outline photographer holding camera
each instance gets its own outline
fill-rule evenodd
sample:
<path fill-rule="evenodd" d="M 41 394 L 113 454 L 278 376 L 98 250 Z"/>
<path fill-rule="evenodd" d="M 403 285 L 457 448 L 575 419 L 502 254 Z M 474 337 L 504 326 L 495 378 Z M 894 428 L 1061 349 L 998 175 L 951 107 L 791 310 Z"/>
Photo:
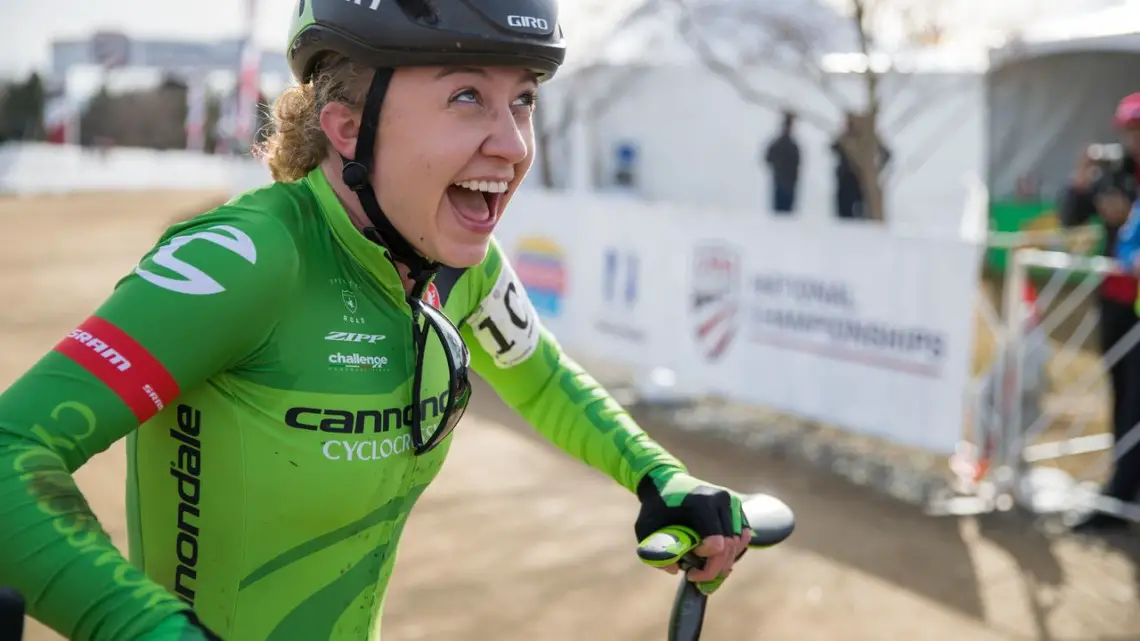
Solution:
<path fill-rule="evenodd" d="M 1137 186 L 1140 181 L 1140 92 L 1125 97 L 1119 104 L 1113 122 L 1122 134 L 1122 154 L 1105 153 L 1108 146 L 1092 145 L 1082 156 L 1070 185 L 1062 192 L 1059 207 L 1059 218 L 1062 225 L 1068 227 L 1085 225 L 1098 218 L 1105 228 L 1105 256 L 1116 256 L 1120 233 L 1137 198 Z M 1099 289 L 1101 351 L 1110 350 L 1138 321 L 1136 309 L 1139 282 L 1130 264 L 1119 273 L 1106 275 Z M 1112 425 L 1117 443 L 1140 421 L 1140 348 L 1133 347 L 1109 369 L 1112 393 Z M 1135 448 L 1119 457 L 1112 479 L 1104 491 L 1106 495 L 1125 502 L 1135 502 L 1140 491 L 1140 448 Z M 1083 532 L 1126 529 L 1130 522 L 1110 514 L 1095 512 L 1074 526 L 1074 531 Z"/>

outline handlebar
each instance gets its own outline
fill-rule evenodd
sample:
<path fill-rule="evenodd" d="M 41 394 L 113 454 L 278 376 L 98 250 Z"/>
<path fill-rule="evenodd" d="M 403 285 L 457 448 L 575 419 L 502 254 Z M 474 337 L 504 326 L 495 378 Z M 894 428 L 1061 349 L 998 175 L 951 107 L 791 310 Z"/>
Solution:
<path fill-rule="evenodd" d="M 675 564 L 683 571 L 704 566 L 704 559 L 693 552 L 701 543 L 699 535 L 691 529 L 683 526 L 667 526 L 648 536 L 639 544 L 637 552 L 640 559 L 648 565 L 659 568 Z M 795 528 L 795 517 L 793 511 L 781 500 L 767 494 L 754 494 L 744 500 L 742 508 L 751 529 L 751 537 L 747 547 L 751 549 L 760 549 L 774 546 L 788 538 Z M 701 593 L 707 595 L 715 591 L 727 578 L 722 576 L 710 581 L 696 583 L 696 589 Z"/>
<path fill-rule="evenodd" d="M 793 511 L 779 499 L 765 494 L 756 494 L 749 497 L 743 502 L 742 507 L 751 530 L 749 548 L 757 549 L 771 547 L 787 539 L 795 528 L 795 519 Z M 671 526 L 661 529 L 647 537 L 639 544 L 637 552 L 642 561 L 654 567 L 664 567 L 677 563 L 684 569 L 703 566 L 703 560 L 691 552 L 700 545 L 700 538 L 695 531 L 683 526 Z"/>

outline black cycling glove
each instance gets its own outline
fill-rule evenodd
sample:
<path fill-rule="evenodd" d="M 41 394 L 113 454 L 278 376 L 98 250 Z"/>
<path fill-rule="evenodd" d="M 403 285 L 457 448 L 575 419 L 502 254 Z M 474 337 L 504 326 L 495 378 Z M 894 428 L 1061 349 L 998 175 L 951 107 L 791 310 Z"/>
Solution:
<path fill-rule="evenodd" d="M 635 524 L 635 533 L 639 542 L 663 527 L 672 526 L 684 526 L 693 530 L 702 538 L 719 535 L 730 537 L 739 536 L 748 525 L 739 497 L 727 489 L 698 479 L 677 468 L 661 467 L 650 471 L 639 483 L 637 493 L 641 503 L 641 509 Z"/>

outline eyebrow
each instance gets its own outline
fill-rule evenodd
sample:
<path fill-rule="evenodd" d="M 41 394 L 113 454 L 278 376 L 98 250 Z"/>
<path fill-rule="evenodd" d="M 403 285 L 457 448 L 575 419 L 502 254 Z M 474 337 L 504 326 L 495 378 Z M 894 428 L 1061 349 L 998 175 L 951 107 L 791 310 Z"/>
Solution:
<path fill-rule="evenodd" d="M 488 74 L 485 68 L 468 66 L 460 67 L 443 67 L 436 75 L 436 79 L 441 79 L 451 75 L 464 74 L 478 75 L 487 78 Z M 533 82 L 538 85 L 538 74 L 528 69 L 522 69 L 520 75 L 520 80 Z"/>

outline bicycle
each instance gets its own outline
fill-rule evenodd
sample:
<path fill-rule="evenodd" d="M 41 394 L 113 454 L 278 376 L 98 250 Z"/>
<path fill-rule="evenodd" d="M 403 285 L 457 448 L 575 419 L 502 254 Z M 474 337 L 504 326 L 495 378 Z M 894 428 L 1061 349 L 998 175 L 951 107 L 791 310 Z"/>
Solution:
<path fill-rule="evenodd" d="M 788 538 L 795 528 L 794 512 L 784 503 L 771 495 L 755 494 L 745 499 L 743 508 L 752 532 L 748 548 L 759 549 L 775 546 Z M 663 567 L 678 563 L 682 571 L 703 566 L 704 560 L 692 552 L 700 545 L 701 539 L 693 530 L 683 527 L 671 526 L 662 529 L 647 537 L 639 544 L 637 554 L 642 561 L 653 567 Z M 682 576 L 671 609 L 668 631 L 668 641 L 699 641 L 708 601 L 708 594 L 723 582 L 723 578 L 703 584 L 695 583 Z"/>

